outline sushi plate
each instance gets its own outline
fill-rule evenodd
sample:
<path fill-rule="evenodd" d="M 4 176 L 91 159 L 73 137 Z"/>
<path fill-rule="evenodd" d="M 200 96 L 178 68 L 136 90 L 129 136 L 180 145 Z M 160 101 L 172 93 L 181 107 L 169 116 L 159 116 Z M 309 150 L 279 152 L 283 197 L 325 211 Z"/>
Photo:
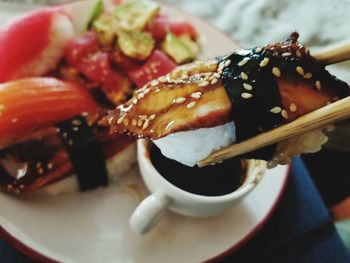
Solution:
<path fill-rule="evenodd" d="M 283 192 L 288 178 L 289 166 L 278 166 L 274 169 L 268 170 L 259 184 L 241 203 L 225 213 L 211 218 L 199 219 L 184 217 L 171 212 L 148 234 L 144 236 L 140 236 L 132 232 L 128 223 L 130 216 L 137 205 L 148 193 L 140 177 L 137 165 L 117 182 L 107 187 L 84 193 L 73 193 L 58 195 L 51 195 L 45 192 L 38 192 L 15 197 L 0 192 L 0 235 L 29 256 L 41 262 L 197 262 L 220 258 L 244 245 L 266 222 L 276 206 Z M 181 17 L 194 24 L 200 33 L 203 47 L 202 58 L 228 53 L 238 48 L 237 44 L 224 34 L 203 21 L 168 6 L 162 6 L 162 11 L 176 17 Z M 82 27 L 89 14 L 94 1 L 85 1 L 71 4 L 66 6 L 72 11 L 74 22 L 78 29 Z"/>

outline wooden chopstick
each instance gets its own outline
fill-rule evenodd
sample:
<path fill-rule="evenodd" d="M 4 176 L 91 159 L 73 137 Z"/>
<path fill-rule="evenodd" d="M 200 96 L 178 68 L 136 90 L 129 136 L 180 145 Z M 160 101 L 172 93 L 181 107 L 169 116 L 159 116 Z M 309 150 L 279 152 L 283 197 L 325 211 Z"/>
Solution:
<path fill-rule="evenodd" d="M 345 61 L 350 59 L 350 40 L 346 40 L 335 44 L 333 44 L 319 51 L 313 52 L 312 55 L 316 60 L 323 64 L 328 65 L 337 63 Z"/>
<path fill-rule="evenodd" d="M 345 119 L 350 118 L 350 96 L 309 113 L 289 123 L 241 142 L 242 143 L 236 143 L 215 152 L 210 155 L 205 159 L 198 162 L 197 164 L 200 168 L 210 164 L 215 163 L 267 146 L 310 131 L 327 126 L 327 125 L 335 123 Z"/>

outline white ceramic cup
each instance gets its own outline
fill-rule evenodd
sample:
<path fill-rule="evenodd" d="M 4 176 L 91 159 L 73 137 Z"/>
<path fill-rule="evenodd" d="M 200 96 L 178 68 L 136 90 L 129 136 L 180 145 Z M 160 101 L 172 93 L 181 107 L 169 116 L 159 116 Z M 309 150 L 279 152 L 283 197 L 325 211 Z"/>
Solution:
<path fill-rule="evenodd" d="M 240 202 L 257 184 L 263 175 L 266 168 L 266 161 L 248 160 L 245 179 L 241 186 L 236 190 L 228 194 L 217 196 L 206 196 L 191 193 L 179 188 L 168 181 L 156 170 L 151 161 L 150 156 L 150 143 L 142 139 L 137 141 L 137 156 L 141 174 L 144 181 L 151 194 L 142 201 L 134 211 L 129 222 L 132 229 L 137 233 L 144 234 L 151 230 L 162 217 L 169 209 L 182 215 L 193 217 L 207 217 L 217 215 L 224 212 Z"/>

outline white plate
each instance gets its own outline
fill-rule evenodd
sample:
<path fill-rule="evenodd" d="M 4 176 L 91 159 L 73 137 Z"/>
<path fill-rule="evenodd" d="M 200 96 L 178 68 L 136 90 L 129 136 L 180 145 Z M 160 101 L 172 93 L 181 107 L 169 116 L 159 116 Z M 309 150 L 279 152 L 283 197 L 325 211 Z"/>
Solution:
<path fill-rule="evenodd" d="M 150 233 L 145 236 L 138 236 L 131 231 L 128 224 L 129 217 L 136 206 L 147 193 L 141 181 L 136 165 L 133 170 L 124 176 L 119 183 L 90 192 L 51 196 L 44 193 L 37 193 L 19 197 L 14 197 L 0 192 L 0 234 L 24 252 L 41 261 L 50 259 L 63 262 L 198 262 L 221 256 L 238 248 L 246 242 L 266 221 L 276 205 L 283 191 L 288 175 L 288 166 L 280 166 L 268 171 L 260 183 L 242 203 L 221 216 L 204 219 L 187 218 L 171 213 Z M 198 19 L 170 7 L 163 6 L 162 11 L 176 17 L 181 17 L 194 24 L 202 36 L 203 50 L 204 57 L 209 57 L 230 52 L 237 48 L 236 44 L 221 32 Z M 69 5 L 74 15 L 74 21 L 79 28 L 89 13 L 91 2 L 87 1 Z"/>

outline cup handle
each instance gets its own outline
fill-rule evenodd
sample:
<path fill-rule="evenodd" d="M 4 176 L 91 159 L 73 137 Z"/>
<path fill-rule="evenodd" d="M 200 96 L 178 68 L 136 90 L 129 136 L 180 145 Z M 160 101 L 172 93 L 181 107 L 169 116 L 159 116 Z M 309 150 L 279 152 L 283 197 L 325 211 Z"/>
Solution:
<path fill-rule="evenodd" d="M 143 200 L 137 207 L 134 211 L 129 221 L 130 226 L 136 233 L 141 234 L 145 234 L 151 230 L 162 217 L 168 209 L 170 202 L 169 198 L 164 195 L 162 192 L 157 192 L 150 195 Z"/>

